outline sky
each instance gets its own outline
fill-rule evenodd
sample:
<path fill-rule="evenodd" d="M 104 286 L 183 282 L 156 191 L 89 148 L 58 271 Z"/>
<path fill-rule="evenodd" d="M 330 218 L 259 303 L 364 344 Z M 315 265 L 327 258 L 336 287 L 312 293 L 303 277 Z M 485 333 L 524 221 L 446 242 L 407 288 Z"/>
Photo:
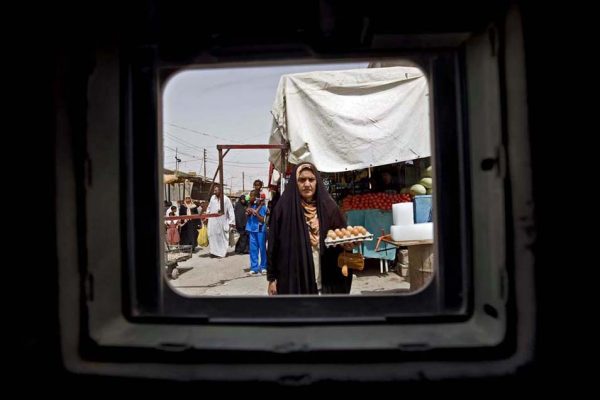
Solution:
<path fill-rule="evenodd" d="M 317 71 L 367 68 L 367 63 L 315 64 L 309 65 L 231 68 L 225 69 L 202 69 L 185 71 L 178 74 L 170 80 L 164 90 L 163 98 L 164 168 L 175 169 L 175 151 L 180 159 L 179 170 L 183 172 L 195 171 L 198 175 L 204 175 L 202 158 L 203 148 L 207 150 L 206 174 L 210 179 L 214 176 L 218 163 L 217 144 L 268 144 L 272 122 L 271 110 L 280 78 L 284 74 Z M 268 150 L 231 150 L 225 158 L 224 177 L 225 184 L 235 192 L 242 189 L 249 192 L 255 179 L 261 179 L 266 186 L 268 182 Z M 242 173 L 244 173 L 244 184 L 242 184 Z"/>

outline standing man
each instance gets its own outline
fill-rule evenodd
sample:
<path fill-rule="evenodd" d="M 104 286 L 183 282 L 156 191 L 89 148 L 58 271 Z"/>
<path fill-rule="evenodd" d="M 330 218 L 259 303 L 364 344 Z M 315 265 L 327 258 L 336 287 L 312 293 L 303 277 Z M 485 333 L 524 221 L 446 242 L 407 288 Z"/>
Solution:
<path fill-rule="evenodd" d="M 201 225 L 200 219 L 184 219 L 181 226 L 180 243 L 182 245 L 193 245 L 193 251 L 196 251 L 198 234 L 198 230 Z M 195 215 L 199 214 L 197 206 L 192 201 L 191 196 L 186 196 L 183 202 L 179 208 L 179 216 L 191 215 Z"/>
<path fill-rule="evenodd" d="M 399 189 L 400 189 L 398 184 L 394 180 L 390 172 L 388 171 L 384 171 L 381 175 L 381 182 L 378 188 L 379 191 L 387 193 L 394 193 L 392 194 L 398 193 Z"/>
<path fill-rule="evenodd" d="M 221 213 L 220 207 L 222 195 L 224 198 L 224 216 L 208 218 L 209 251 L 212 257 L 218 257 L 222 258 L 226 256 L 229 243 L 229 239 L 230 229 L 235 226 L 235 216 L 233 207 L 230 199 L 222 194 L 220 185 L 215 185 L 214 190 L 214 194 L 211 198 L 207 210 L 207 214 L 217 213 Z"/>
<path fill-rule="evenodd" d="M 260 192 L 256 190 L 251 192 L 250 203 L 247 209 L 248 217 L 246 227 L 250 240 L 250 274 L 255 275 L 259 273 L 266 274 L 266 248 L 265 241 L 266 227 L 265 223 L 266 207 L 260 197 Z"/>
<path fill-rule="evenodd" d="M 259 179 L 258 179 L 254 181 L 253 184 L 254 191 L 258 192 L 257 199 L 261 198 L 260 197 L 260 194 L 263 186 L 263 182 Z"/>

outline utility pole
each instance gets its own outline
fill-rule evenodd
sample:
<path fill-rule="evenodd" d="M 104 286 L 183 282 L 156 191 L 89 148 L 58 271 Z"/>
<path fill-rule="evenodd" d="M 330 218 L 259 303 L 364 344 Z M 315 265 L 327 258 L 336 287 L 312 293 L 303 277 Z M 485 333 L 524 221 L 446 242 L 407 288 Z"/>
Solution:
<path fill-rule="evenodd" d="M 245 192 L 245 181 L 244 172 L 242 172 L 242 192 Z"/>
<path fill-rule="evenodd" d="M 178 166 L 181 161 L 178 157 L 178 148 L 176 148 L 176 152 L 175 156 L 176 166 L 175 171 L 177 174 L 178 170 Z"/>
<path fill-rule="evenodd" d="M 204 171 L 204 179 L 206 179 L 206 161 L 207 151 L 205 147 L 204 149 L 203 155 Z"/>

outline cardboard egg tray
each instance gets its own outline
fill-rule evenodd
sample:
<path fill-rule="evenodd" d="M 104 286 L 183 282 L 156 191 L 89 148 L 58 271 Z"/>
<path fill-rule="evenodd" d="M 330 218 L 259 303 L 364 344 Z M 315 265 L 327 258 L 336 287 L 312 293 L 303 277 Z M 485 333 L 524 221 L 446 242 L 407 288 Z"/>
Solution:
<path fill-rule="evenodd" d="M 364 235 L 353 235 L 349 238 L 347 237 L 339 239 L 336 239 L 332 240 L 332 239 L 328 237 L 324 240 L 326 247 L 330 247 L 347 243 L 354 242 L 369 241 L 373 240 L 373 234 L 369 233 L 368 233 Z"/>

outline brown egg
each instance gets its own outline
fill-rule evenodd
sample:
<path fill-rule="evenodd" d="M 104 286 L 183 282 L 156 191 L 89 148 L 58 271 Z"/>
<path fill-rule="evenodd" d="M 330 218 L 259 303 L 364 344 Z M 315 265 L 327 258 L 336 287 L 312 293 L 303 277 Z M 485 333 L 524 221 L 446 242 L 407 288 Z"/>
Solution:
<path fill-rule="evenodd" d="M 331 240 L 335 240 L 337 237 L 336 233 L 334 231 L 330 230 L 327 235 Z"/>
<path fill-rule="evenodd" d="M 354 228 L 351 226 L 347 226 L 347 228 L 346 229 L 350 231 Z"/>
<path fill-rule="evenodd" d="M 353 228 L 351 231 L 352 235 L 356 236 L 360 234 L 360 230 L 357 228 Z"/>
<path fill-rule="evenodd" d="M 337 229 L 336 228 L 335 233 L 338 238 L 342 238 L 344 235 L 340 229 Z"/>

